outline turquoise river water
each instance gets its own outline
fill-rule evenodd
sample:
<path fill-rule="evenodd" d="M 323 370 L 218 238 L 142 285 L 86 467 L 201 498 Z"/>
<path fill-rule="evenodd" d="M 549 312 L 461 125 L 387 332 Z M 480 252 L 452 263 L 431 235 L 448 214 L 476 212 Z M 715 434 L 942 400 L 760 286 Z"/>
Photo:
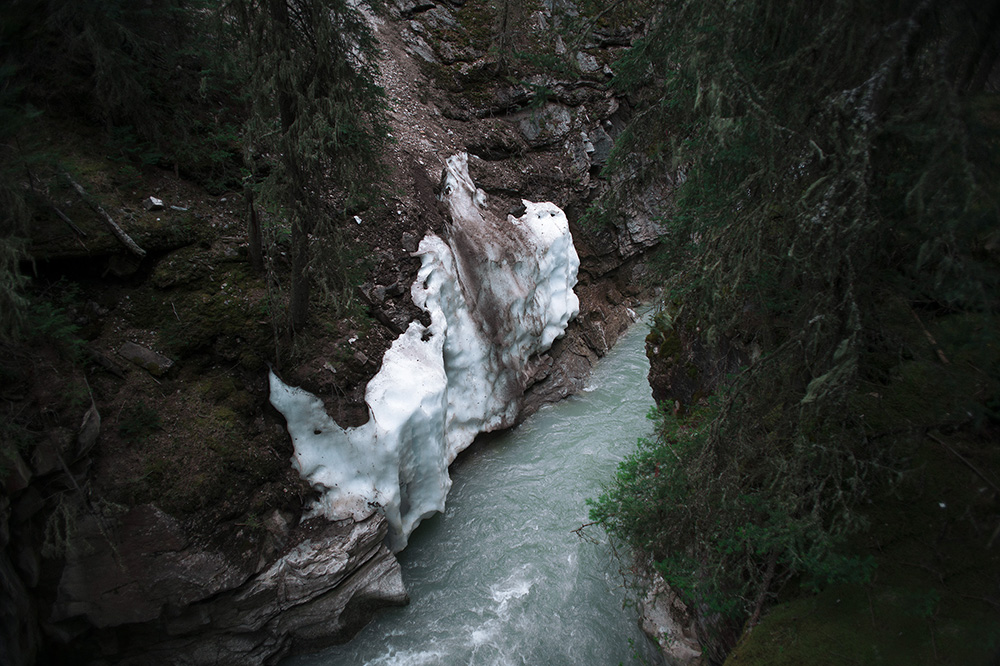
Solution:
<path fill-rule="evenodd" d="M 645 416 L 652 404 L 643 347 L 646 325 L 636 323 L 595 370 L 584 393 L 545 408 L 511 431 L 477 442 L 451 467 L 453 482 L 446 511 L 421 524 L 399 557 L 411 602 L 407 607 L 383 611 L 351 643 L 289 660 L 283 666 L 395 666 L 428 665 L 511 666 L 516 665 L 597 666 L 661 663 L 654 647 L 640 630 L 635 606 L 627 604 L 618 565 L 602 533 L 591 531 L 600 544 L 579 538 L 573 531 L 587 521 L 586 498 L 596 496 L 623 456 L 634 449 L 636 438 L 651 430 Z"/>

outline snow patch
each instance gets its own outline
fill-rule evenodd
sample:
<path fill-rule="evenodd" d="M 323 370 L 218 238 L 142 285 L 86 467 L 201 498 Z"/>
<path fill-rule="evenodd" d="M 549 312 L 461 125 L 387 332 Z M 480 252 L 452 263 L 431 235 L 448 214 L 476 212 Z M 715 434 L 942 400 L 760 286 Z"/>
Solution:
<path fill-rule="evenodd" d="M 412 530 L 425 518 L 443 510 L 451 484 L 447 466 L 481 433 L 512 426 L 519 411 L 521 397 L 538 359 L 563 332 L 580 307 L 574 288 L 579 265 L 565 213 L 554 204 L 525 202 L 524 215 L 502 219 L 485 208 L 485 194 L 476 188 L 468 173 L 466 154 L 448 159 L 441 193 L 451 212 L 446 241 L 430 233 L 419 244 L 420 269 L 410 292 L 414 303 L 430 315 L 429 327 L 413 321 L 385 354 L 380 372 L 369 382 L 365 396 L 371 418 L 363 426 L 343 429 L 326 413 L 321 399 L 270 374 L 271 403 L 285 416 L 295 449 L 293 465 L 321 494 L 311 512 L 333 519 L 362 519 L 375 510 L 383 511 L 389 525 L 389 545 L 395 552 L 403 549 Z"/>

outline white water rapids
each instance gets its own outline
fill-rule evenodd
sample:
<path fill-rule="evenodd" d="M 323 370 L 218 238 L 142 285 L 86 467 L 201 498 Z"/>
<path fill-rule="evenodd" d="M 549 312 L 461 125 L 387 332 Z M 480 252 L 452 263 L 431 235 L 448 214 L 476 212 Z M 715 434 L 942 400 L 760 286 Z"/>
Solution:
<path fill-rule="evenodd" d="M 587 521 L 586 497 L 595 497 L 613 473 L 619 460 L 634 448 L 636 438 L 650 431 L 645 416 L 652 403 L 643 348 L 646 326 L 637 323 L 595 370 L 587 391 L 540 411 L 516 428 L 500 435 L 485 437 L 459 458 L 451 470 L 453 483 L 445 512 L 425 521 L 412 535 L 408 546 L 399 556 L 411 601 L 408 607 L 383 611 L 350 644 L 291 659 L 284 666 L 438 665 L 501 666 L 521 665 L 596 666 L 661 662 L 653 646 L 639 629 L 636 608 L 622 605 L 626 595 L 609 545 L 582 540 L 572 531 Z"/>

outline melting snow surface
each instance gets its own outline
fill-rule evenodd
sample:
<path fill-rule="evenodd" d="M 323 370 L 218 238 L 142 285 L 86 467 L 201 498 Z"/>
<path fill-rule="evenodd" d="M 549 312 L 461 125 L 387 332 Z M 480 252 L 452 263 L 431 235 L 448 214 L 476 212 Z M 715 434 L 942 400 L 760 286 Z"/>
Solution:
<path fill-rule="evenodd" d="M 443 510 L 450 485 L 448 466 L 480 433 L 511 426 L 520 408 L 520 397 L 531 374 L 533 361 L 563 334 L 569 321 L 578 314 L 579 302 L 574 291 L 579 263 L 565 214 L 555 204 L 523 202 L 526 209 L 522 217 L 501 219 L 485 207 L 485 194 L 476 189 L 467 170 L 467 156 L 460 153 L 447 161 L 442 195 L 452 212 L 446 241 L 430 233 L 419 244 L 420 270 L 410 292 L 414 303 L 430 315 L 430 327 L 414 321 L 385 354 L 380 372 L 368 384 L 366 395 L 370 418 L 363 426 L 343 430 L 326 412 L 320 398 L 270 375 L 271 403 L 285 416 L 295 449 L 293 466 L 322 493 L 312 512 L 333 519 L 365 517 L 375 510 L 383 511 L 389 523 L 389 546 L 395 551 L 403 549 L 412 530 L 425 518 Z"/>

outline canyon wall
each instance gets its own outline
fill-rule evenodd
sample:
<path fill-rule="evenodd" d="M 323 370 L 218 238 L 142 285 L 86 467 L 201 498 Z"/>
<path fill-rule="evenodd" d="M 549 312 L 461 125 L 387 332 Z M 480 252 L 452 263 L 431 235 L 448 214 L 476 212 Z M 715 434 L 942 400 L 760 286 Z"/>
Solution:
<path fill-rule="evenodd" d="M 545 404 L 582 389 L 589 369 L 627 327 L 644 292 L 642 257 L 656 242 L 659 227 L 650 211 L 629 211 L 625 225 L 579 225 L 590 202 L 609 185 L 599 176 L 629 105 L 608 90 L 609 63 L 641 30 L 641 24 L 580 43 L 577 73 L 530 72 L 520 79 L 500 72 L 490 42 L 477 42 L 475 3 L 397 1 L 387 17 L 373 18 L 385 57 L 381 83 L 389 93 L 395 143 L 387 157 L 392 176 L 379 206 L 357 215 L 350 240 L 368 249 L 366 278 L 357 293 L 368 319 L 346 319 L 301 346 L 296 363 L 277 369 L 282 381 L 320 398 L 324 431 L 354 432 L 370 418 L 366 394 L 379 391 L 378 372 L 396 356 L 413 363 L 432 344 L 435 365 L 414 369 L 425 382 L 479 395 L 492 406 L 434 405 L 446 425 L 433 466 L 436 489 L 420 501 L 418 466 L 397 476 L 398 516 L 372 512 L 366 503 L 393 504 L 364 493 L 366 507 L 346 512 L 322 511 L 307 458 L 293 452 L 282 416 L 268 405 L 267 363 L 275 361 L 263 285 L 247 272 L 241 193 L 205 194 L 166 171 L 142 183 L 166 202 L 162 209 L 142 210 L 137 201 L 108 209 L 130 220 L 132 235 L 149 251 L 143 260 L 123 256 L 114 241 L 94 232 L 84 247 L 56 221 L 40 226 L 31 251 L 41 271 L 63 271 L 85 294 L 68 309 L 85 334 L 86 365 L 36 372 L 20 400 L 32 408 L 53 408 L 53 390 L 90 392 L 83 406 L 67 399 L 43 448 L 7 471 L 0 506 L 0 569 L 2 576 L 0 655 L 4 663 L 61 662 L 225 664 L 274 663 L 281 655 L 348 639 L 378 607 L 407 601 L 393 553 L 421 518 L 440 508 L 447 490 L 447 467 L 479 431 L 508 427 Z M 442 317 L 431 292 L 458 286 L 474 319 Z M 520 254 L 558 246 L 560 258 L 545 269 L 552 279 L 519 272 Z M 472 380 L 452 388 L 447 368 L 482 363 L 491 367 L 490 381 Z M 525 34 L 549 30 L 557 15 L 544 6 L 524 24 Z M 496 316 L 511 306 L 498 298 L 507 289 L 521 292 L 522 320 Z M 537 300 L 562 301 L 555 315 L 532 313 Z M 520 234 L 518 230 L 558 221 L 558 233 Z M 506 262 L 515 269 L 482 279 L 482 267 Z M 454 223 L 465 214 L 486 221 L 477 230 Z M 462 171 L 446 167 L 449 155 L 468 154 Z M 663 193 L 650 192 L 649 210 L 661 204 Z M 146 351 L 136 361 L 125 353 L 134 346 Z M 413 344 L 392 350 L 401 335 Z"/>

